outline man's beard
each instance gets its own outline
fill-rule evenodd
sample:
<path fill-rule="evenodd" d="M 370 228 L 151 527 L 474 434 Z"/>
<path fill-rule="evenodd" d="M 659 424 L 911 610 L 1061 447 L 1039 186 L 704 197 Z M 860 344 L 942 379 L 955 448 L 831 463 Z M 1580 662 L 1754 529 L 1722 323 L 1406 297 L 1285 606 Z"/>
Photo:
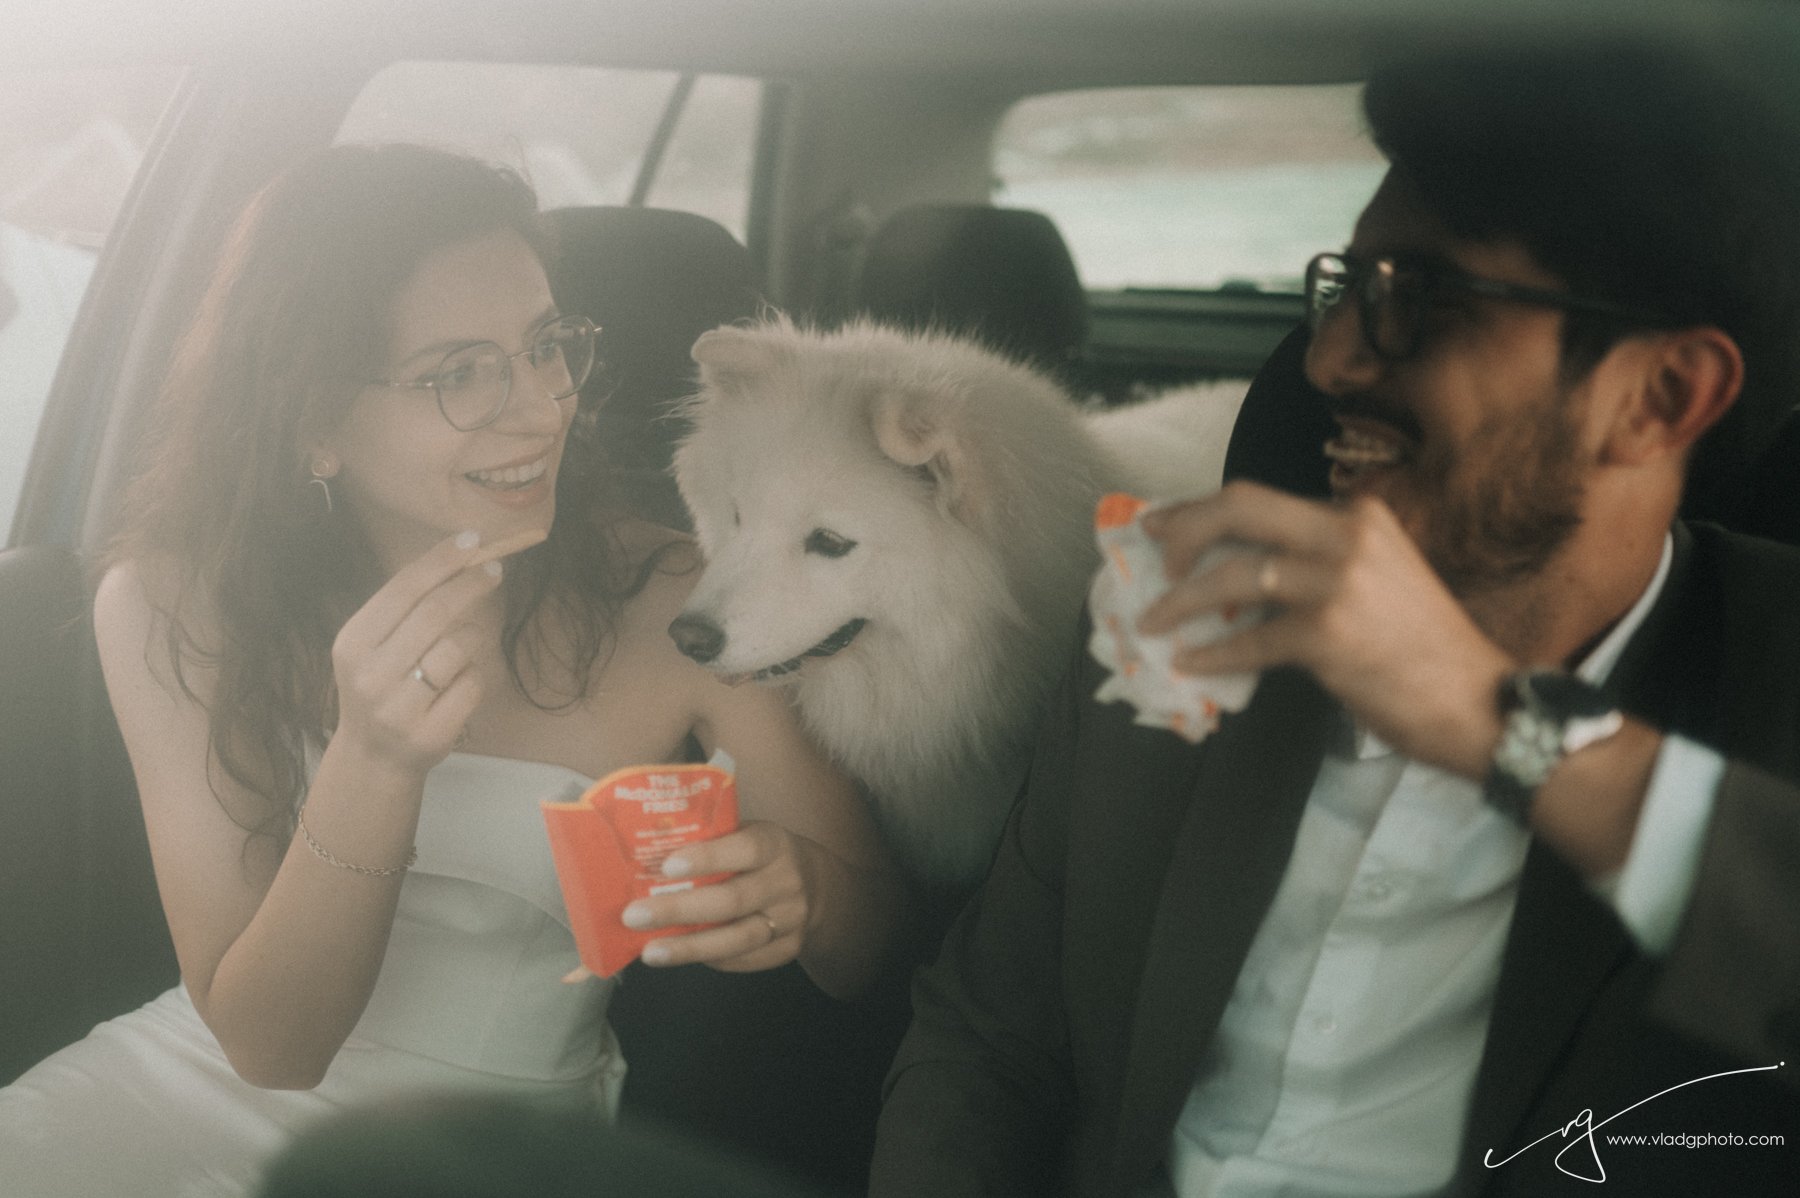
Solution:
<path fill-rule="evenodd" d="M 1589 455 L 1580 447 L 1580 404 L 1565 391 L 1551 398 L 1540 413 L 1499 415 L 1479 430 L 1469 447 L 1486 447 L 1479 463 L 1470 462 L 1460 471 L 1447 460 L 1421 462 L 1422 492 L 1442 498 L 1425 531 L 1421 551 L 1451 591 L 1463 600 L 1515 583 L 1539 573 L 1579 527 Z"/>

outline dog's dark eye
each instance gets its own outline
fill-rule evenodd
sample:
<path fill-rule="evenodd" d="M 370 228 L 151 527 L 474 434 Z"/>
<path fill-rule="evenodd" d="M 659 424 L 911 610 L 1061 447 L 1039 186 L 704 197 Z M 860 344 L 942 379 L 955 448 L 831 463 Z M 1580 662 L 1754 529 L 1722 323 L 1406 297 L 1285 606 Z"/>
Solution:
<path fill-rule="evenodd" d="M 806 552 L 830 558 L 840 558 L 846 555 L 856 547 L 857 542 L 824 528 L 819 528 L 812 531 L 806 539 L 804 547 Z"/>

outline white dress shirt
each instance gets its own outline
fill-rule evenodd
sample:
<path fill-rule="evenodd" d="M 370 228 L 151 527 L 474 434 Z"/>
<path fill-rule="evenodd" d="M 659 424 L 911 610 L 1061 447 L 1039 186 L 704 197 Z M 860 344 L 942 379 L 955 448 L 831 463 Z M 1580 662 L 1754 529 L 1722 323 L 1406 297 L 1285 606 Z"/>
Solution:
<path fill-rule="evenodd" d="M 1402 757 L 1364 732 L 1353 757 L 1327 757 L 1306 804 L 1287 871 L 1251 948 L 1171 1139 L 1167 1170 L 1175 1193 L 1183 1198 L 1428 1195 L 1443 1189 L 1454 1173 L 1530 835 L 1482 801 L 1478 783 Z M 1666 737 L 1630 854 L 1618 877 L 1601 886 L 1633 933 L 1651 952 L 1666 948 L 1689 892 L 1723 760 L 1692 742 Z M 1662 562 L 1642 597 L 1576 671 L 1589 682 L 1603 682 L 1665 584 L 1673 543 L 1665 540 Z"/>

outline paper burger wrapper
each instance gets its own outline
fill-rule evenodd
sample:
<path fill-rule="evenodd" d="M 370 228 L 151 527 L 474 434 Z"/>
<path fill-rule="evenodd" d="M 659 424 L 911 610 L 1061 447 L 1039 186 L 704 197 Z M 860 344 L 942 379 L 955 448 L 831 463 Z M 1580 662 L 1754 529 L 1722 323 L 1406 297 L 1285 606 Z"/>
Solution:
<path fill-rule="evenodd" d="M 1103 497 L 1095 512 L 1096 535 L 1102 561 L 1088 598 L 1094 624 L 1088 650 L 1110 673 L 1094 696 L 1099 702 L 1126 701 L 1136 709 L 1136 724 L 1170 730 L 1195 744 L 1216 730 L 1223 714 L 1243 709 L 1254 692 L 1260 675 L 1253 672 L 1207 676 L 1180 674 L 1173 669 L 1173 658 L 1186 648 L 1207 644 L 1229 633 L 1262 622 L 1268 611 L 1262 606 L 1202 613 L 1166 635 L 1146 636 L 1136 631 L 1139 616 L 1169 589 L 1161 547 L 1144 533 L 1140 519 L 1152 504 L 1129 494 L 1115 493 Z M 1194 573 L 1202 573 L 1232 556 L 1256 551 L 1244 545 L 1231 544 L 1212 547 L 1196 562 Z"/>

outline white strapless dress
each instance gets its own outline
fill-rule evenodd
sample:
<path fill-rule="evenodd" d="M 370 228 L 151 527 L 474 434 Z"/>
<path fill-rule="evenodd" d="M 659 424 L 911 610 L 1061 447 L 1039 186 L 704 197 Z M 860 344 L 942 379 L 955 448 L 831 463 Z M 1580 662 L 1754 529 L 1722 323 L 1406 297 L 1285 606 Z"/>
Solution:
<path fill-rule="evenodd" d="M 105 1023 L 0 1091 L 0 1198 L 198 1197 L 253 1193 L 265 1162 L 307 1124 L 348 1106 L 426 1093 L 479 1091 L 613 1116 L 625 1067 L 604 1016 L 612 984 L 559 982 L 578 963 L 538 803 L 574 799 L 590 780 L 556 765 L 457 753 L 429 773 L 417 835 L 418 861 L 404 881 L 386 958 L 366 1011 L 317 1089 L 302 1092 L 261 1090 L 238 1079 L 180 985 L 138 1010 Z"/>

